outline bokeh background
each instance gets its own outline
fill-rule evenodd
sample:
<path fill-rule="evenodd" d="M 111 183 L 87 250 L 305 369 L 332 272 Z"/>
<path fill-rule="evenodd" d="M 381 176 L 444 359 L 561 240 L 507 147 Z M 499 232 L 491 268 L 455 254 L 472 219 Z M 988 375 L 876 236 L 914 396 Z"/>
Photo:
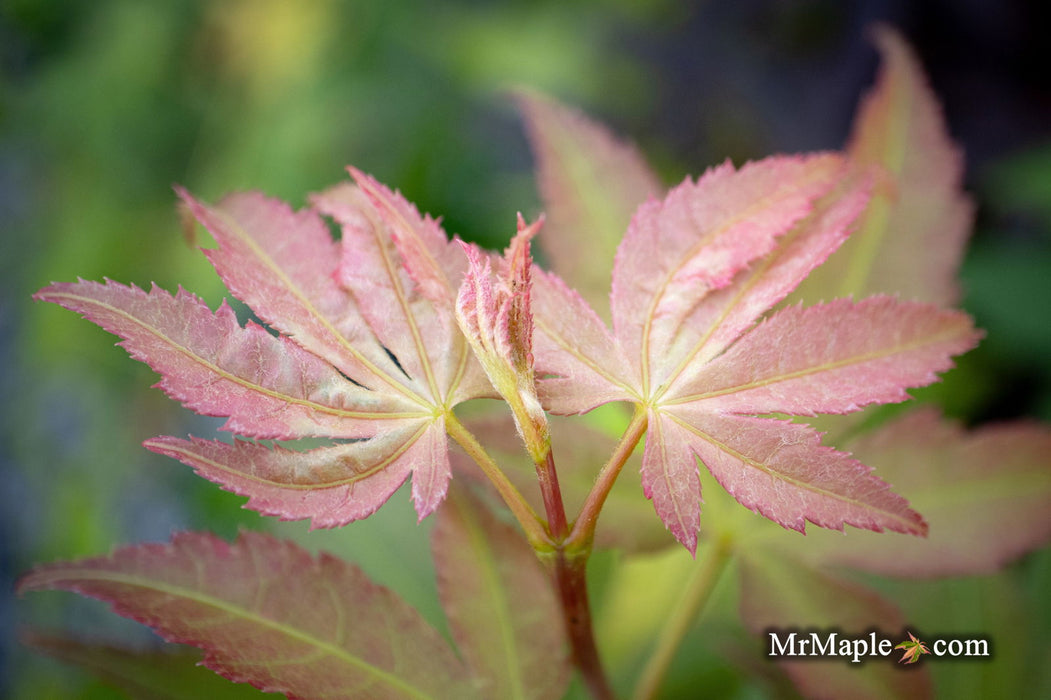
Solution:
<path fill-rule="evenodd" d="M 31 293 L 53 280 L 102 279 L 193 289 L 215 306 L 224 292 L 180 220 L 170 185 L 179 182 L 209 201 L 231 190 L 257 188 L 301 206 L 307 194 L 339 180 L 350 162 L 400 189 L 423 210 L 442 216 L 448 231 L 498 247 L 508 240 L 517 210 L 533 216 L 539 209 L 529 150 L 507 90 L 525 84 L 574 103 L 639 143 L 669 184 L 719 161 L 842 146 L 858 99 L 873 77 L 877 57 L 865 34 L 875 20 L 896 25 L 916 48 L 945 107 L 951 132 L 968 153 L 967 187 L 978 203 L 977 228 L 962 272 L 966 306 L 989 336 L 931 396 L 968 424 L 1016 418 L 1051 419 L 1051 74 L 1045 68 L 1051 9 L 1039 1 L 775 0 L 764 1 L 598 0 L 567 2 L 260 0 L 5 0 L 0 6 L 0 659 L 0 698 L 121 698 L 86 674 L 28 652 L 17 644 L 18 631 L 29 625 L 150 643 L 148 632 L 70 594 L 38 594 L 18 601 L 10 593 L 15 577 L 36 562 L 103 553 L 115 543 L 166 539 L 174 529 L 210 529 L 231 537 L 240 527 L 273 528 L 300 538 L 305 527 L 271 522 L 239 508 L 242 501 L 193 476 L 188 468 L 144 451 L 140 441 L 157 434 L 210 434 L 217 422 L 194 416 L 152 388 L 153 373 L 112 347 L 114 338 L 57 307 L 33 304 Z M 425 540 L 403 492 L 371 519 L 336 533 L 315 533 L 304 542 L 345 554 L 439 621 Z M 1016 564 L 1009 573 L 1029 621 L 1051 630 L 1051 559 L 1045 550 Z M 705 670 L 725 697 L 763 697 L 776 691 L 731 669 Z"/>

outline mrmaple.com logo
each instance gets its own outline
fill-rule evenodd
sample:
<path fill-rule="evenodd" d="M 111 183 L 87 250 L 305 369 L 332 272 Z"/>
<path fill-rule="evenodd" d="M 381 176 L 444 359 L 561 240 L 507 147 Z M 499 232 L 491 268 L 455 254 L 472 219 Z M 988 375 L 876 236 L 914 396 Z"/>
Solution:
<path fill-rule="evenodd" d="M 899 662 L 909 664 L 914 663 L 926 654 L 935 657 L 968 658 L 991 657 L 991 645 L 988 639 L 979 637 L 967 638 L 936 638 L 930 643 L 924 642 L 909 631 L 895 639 L 873 630 L 858 636 L 845 635 L 839 630 L 778 630 L 767 630 L 768 646 L 767 655 L 772 658 L 804 659 L 813 658 L 841 658 L 854 663 L 893 656 L 896 650 L 902 653 Z"/>

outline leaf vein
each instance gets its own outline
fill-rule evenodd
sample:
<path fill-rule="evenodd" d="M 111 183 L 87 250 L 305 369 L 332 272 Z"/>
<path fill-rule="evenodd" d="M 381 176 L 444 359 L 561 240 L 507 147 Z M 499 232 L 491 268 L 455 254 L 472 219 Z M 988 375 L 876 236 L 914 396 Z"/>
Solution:
<path fill-rule="evenodd" d="M 367 677 L 385 684 L 415 698 L 431 698 L 427 692 L 408 683 L 393 673 L 384 670 L 341 647 L 327 640 L 322 639 L 307 631 L 278 620 L 261 615 L 250 609 L 202 592 L 118 572 L 100 572 L 96 570 L 81 570 L 69 569 L 62 572 L 62 580 L 89 582 L 93 581 L 129 586 L 187 601 L 202 606 L 226 612 L 234 619 L 240 619 L 305 644 L 316 647 L 320 654 L 332 657 L 364 673 Z M 216 652 L 203 642 L 199 645 L 212 653 Z M 244 663 L 241 658 L 234 663 Z M 185 634 L 190 638 L 191 632 Z"/>
<path fill-rule="evenodd" d="M 325 405 L 306 399 L 297 398 L 262 386 L 230 373 L 174 340 L 154 326 L 119 308 L 91 297 L 61 292 L 48 293 L 49 298 L 60 298 L 83 302 L 110 312 L 140 327 L 194 362 L 219 376 L 212 379 L 212 383 L 224 380 L 240 385 L 253 391 L 286 403 L 305 407 L 315 411 L 339 417 L 363 420 L 386 420 L 428 417 L 431 413 L 420 411 L 383 413 L 363 411 L 353 411 Z"/>
<path fill-rule="evenodd" d="M 843 359 L 810 366 L 796 371 L 783 373 L 722 389 L 678 397 L 661 402 L 661 405 L 670 406 L 699 401 L 758 388 L 839 369 L 849 366 L 887 358 L 900 353 L 905 353 L 948 340 L 959 333 L 958 329 L 953 329 L 931 336 L 927 336 L 912 342 L 884 347 L 877 351 L 855 355 Z"/>

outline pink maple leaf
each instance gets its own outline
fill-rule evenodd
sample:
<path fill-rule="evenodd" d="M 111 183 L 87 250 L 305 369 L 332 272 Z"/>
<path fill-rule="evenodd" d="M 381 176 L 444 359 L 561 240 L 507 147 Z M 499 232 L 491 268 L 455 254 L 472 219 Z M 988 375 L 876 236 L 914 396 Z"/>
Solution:
<path fill-rule="evenodd" d="M 354 440 L 301 452 L 238 440 L 233 443 L 159 436 L 144 443 L 149 449 L 177 458 L 227 489 L 249 497 L 248 507 L 287 519 L 311 519 L 314 527 L 336 527 L 371 514 L 412 474 L 413 497 L 420 519 L 432 512 L 444 498 L 450 474 L 445 424 L 455 403 L 494 393 L 453 318 L 455 294 L 467 265 L 463 253 L 432 218 L 421 216 L 411 204 L 364 174 L 354 171 L 359 185 L 347 183 L 315 197 L 315 208 L 295 211 L 283 203 L 255 193 L 235 194 L 212 208 L 179 191 L 194 216 L 212 233 L 219 246 L 206 254 L 232 293 L 250 306 L 278 335 L 252 322 L 242 326 L 225 303 L 215 312 L 185 290 L 173 296 L 156 287 L 149 292 L 111 282 L 56 283 L 35 295 L 78 312 L 123 339 L 122 346 L 162 375 L 159 388 L 201 414 L 229 417 L 223 428 L 248 438 L 289 440 L 314 436 Z M 333 241 L 319 213 L 330 214 L 343 228 L 341 244 Z"/>
<path fill-rule="evenodd" d="M 830 528 L 854 527 L 925 534 L 925 521 L 867 467 L 848 455 L 822 445 L 819 434 L 806 425 L 775 418 L 770 414 L 848 413 L 870 404 L 905 400 L 907 388 L 924 385 L 951 366 L 951 356 L 972 348 L 979 336 L 966 314 L 878 295 L 858 302 L 838 300 L 808 308 L 788 306 L 758 322 L 843 242 L 869 198 L 868 179 L 849 176 L 849 165 L 834 154 L 800 157 L 774 157 L 736 169 L 728 164 L 712 169 L 696 182 L 687 180 L 661 200 L 651 199 L 638 208 L 618 249 L 612 275 L 611 330 L 581 297 L 551 273 L 535 273 L 533 305 L 538 333 L 535 342 L 538 371 L 552 375 L 541 382 L 541 397 L 555 413 L 582 413 L 613 400 L 632 402 L 645 412 L 648 429 L 642 467 L 643 488 L 667 527 L 692 552 L 696 546 L 701 499 L 697 458 L 739 502 L 786 527 L 804 531 L 806 521 Z"/>

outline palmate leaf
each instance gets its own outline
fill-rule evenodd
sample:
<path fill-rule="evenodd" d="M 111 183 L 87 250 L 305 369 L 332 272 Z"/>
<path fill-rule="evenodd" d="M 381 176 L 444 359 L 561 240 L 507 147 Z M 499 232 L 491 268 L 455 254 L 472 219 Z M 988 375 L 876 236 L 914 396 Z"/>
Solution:
<path fill-rule="evenodd" d="M 345 182 L 311 198 L 315 207 L 341 224 L 343 250 L 337 273 L 338 279 L 350 290 L 381 344 L 398 359 L 400 369 L 415 379 L 418 394 L 428 398 L 431 406 L 451 405 L 470 398 L 493 395 L 492 388 L 459 330 L 454 317 L 456 293 L 469 265 L 458 242 L 449 239 L 434 219 L 419 214 L 411 204 L 364 173 L 351 169 L 358 181 L 357 187 Z"/>
<path fill-rule="evenodd" d="M 821 532 L 795 555 L 815 565 L 851 566 L 886 575 L 916 578 L 985 574 L 1046 543 L 1051 534 L 1051 521 L 1045 507 L 1050 486 L 1048 466 L 1049 436 L 1047 427 L 1025 422 L 980 427 L 969 431 L 941 417 L 931 408 L 905 415 L 843 445 L 906 494 L 930 523 L 927 540 L 850 532 L 848 538 Z M 813 300 L 836 289 L 855 294 L 874 289 L 943 302 L 956 300 L 956 266 L 962 258 L 971 208 L 961 189 L 962 156 L 949 139 L 941 110 L 912 51 L 895 31 L 881 27 L 876 34 L 883 62 L 877 85 L 861 104 L 848 151 L 857 163 L 884 163 L 877 199 L 865 213 L 865 227 L 800 287 L 795 296 Z M 883 274 L 894 266 L 905 275 Z M 782 552 L 788 543 L 773 545 Z"/>
<path fill-rule="evenodd" d="M 315 558 L 294 544 L 257 533 L 244 533 L 231 545 L 210 535 L 189 533 L 176 536 L 169 545 L 137 545 L 117 550 L 110 556 L 38 567 L 19 581 L 19 591 L 50 589 L 70 590 L 111 603 L 117 613 L 149 625 L 168 640 L 199 646 L 204 652 L 203 664 L 229 679 L 295 698 L 470 698 L 478 696 L 460 661 L 445 641 L 414 610 L 388 590 L 371 582 L 359 569 L 323 553 Z"/>
<path fill-rule="evenodd" d="M 315 558 L 291 542 L 248 531 L 231 545 L 209 534 L 177 534 L 171 544 L 128 546 L 109 556 L 37 567 L 18 582 L 19 591 L 64 589 L 110 602 L 118 613 L 152 627 L 168 640 L 194 645 L 205 652 L 203 664 L 231 680 L 297 698 L 559 698 L 565 691 L 571 671 L 563 621 L 552 583 L 532 550 L 514 528 L 500 521 L 479 498 L 461 486 L 438 515 L 432 543 L 442 604 L 463 663 L 438 633 L 396 595 L 370 581 L 358 568 L 325 554 Z M 50 643 L 47 650 L 106 676 L 147 697 L 163 696 L 150 688 L 165 687 L 164 697 L 182 697 L 195 688 L 208 688 L 208 679 L 188 678 L 182 686 L 164 687 L 164 678 L 185 663 L 185 655 L 138 655 L 94 645 Z"/>
<path fill-rule="evenodd" d="M 629 401 L 647 408 L 648 429 L 642 467 L 643 487 L 667 527 L 691 552 L 696 546 L 701 496 L 695 459 L 699 457 L 736 499 L 786 527 L 802 530 L 806 521 L 840 530 L 845 524 L 920 534 L 926 529 L 922 519 L 856 460 L 822 446 L 816 433 L 787 422 L 746 416 L 775 413 L 798 415 L 853 411 L 866 404 L 904 400 L 906 388 L 927 384 L 951 365 L 950 356 L 970 349 L 978 338 L 966 315 L 880 297 L 855 303 L 843 300 L 806 309 L 788 307 L 753 328 L 755 321 L 780 301 L 844 240 L 854 219 L 868 200 L 869 184 L 838 157 L 826 154 L 807 157 L 775 157 L 737 169 L 726 164 L 672 190 L 662 202 L 651 200 L 639 208 L 619 249 L 612 276 L 612 333 L 582 299 L 551 274 L 534 275 L 537 368 L 554 376 L 541 382 L 542 395 L 549 409 L 562 413 L 585 412 L 607 401 Z"/>
<path fill-rule="evenodd" d="M 211 480 L 250 498 L 249 507 L 287 519 L 311 519 L 314 526 L 336 527 L 374 512 L 411 473 L 413 502 L 421 519 L 433 511 L 444 497 L 450 475 L 444 418 L 455 403 L 494 393 L 456 325 L 452 301 L 467 263 L 460 247 L 448 239 L 437 223 L 367 176 L 354 171 L 362 186 L 345 185 L 315 197 L 315 206 L 343 225 L 342 243 L 334 242 L 317 210 L 298 210 L 256 193 L 235 194 L 212 208 L 179 190 L 190 211 L 212 233 L 219 247 L 206 253 L 227 286 L 281 336 L 250 322 L 243 328 L 225 303 L 214 313 L 193 295 L 87 282 L 51 285 L 35 296 L 78 312 L 120 337 L 132 356 L 149 364 L 161 375 L 160 388 L 202 414 L 229 417 L 223 429 L 251 438 L 289 440 L 310 436 L 358 441 L 299 453 L 238 442 L 233 445 L 163 438 L 147 443 L 148 448 L 180 459 Z"/>
<path fill-rule="evenodd" d="M 633 383 L 641 385 L 645 396 L 653 393 L 664 378 L 662 369 L 679 359 L 664 355 L 679 332 L 698 337 L 706 328 L 682 327 L 686 318 L 709 293 L 728 286 L 736 274 L 774 249 L 777 239 L 810 213 L 815 200 L 830 191 L 843 166 L 838 158 L 829 154 L 804 158 L 774 157 L 736 170 L 728 163 L 708 171 L 697 183 L 688 181 L 670 191 L 663 201 L 652 200 L 638 209 L 618 250 L 614 268 L 611 300 L 614 333 L 637 374 Z"/>
<path fill-rule="evenodd" d="M 930 653 L 925 644 L 918 639 L 909 631 L 910 639 L 895 646 L 894 648 L 904 650 L 903 656 L 898 662 L 912 664 L 919 660 L 920 655 Z"/>

